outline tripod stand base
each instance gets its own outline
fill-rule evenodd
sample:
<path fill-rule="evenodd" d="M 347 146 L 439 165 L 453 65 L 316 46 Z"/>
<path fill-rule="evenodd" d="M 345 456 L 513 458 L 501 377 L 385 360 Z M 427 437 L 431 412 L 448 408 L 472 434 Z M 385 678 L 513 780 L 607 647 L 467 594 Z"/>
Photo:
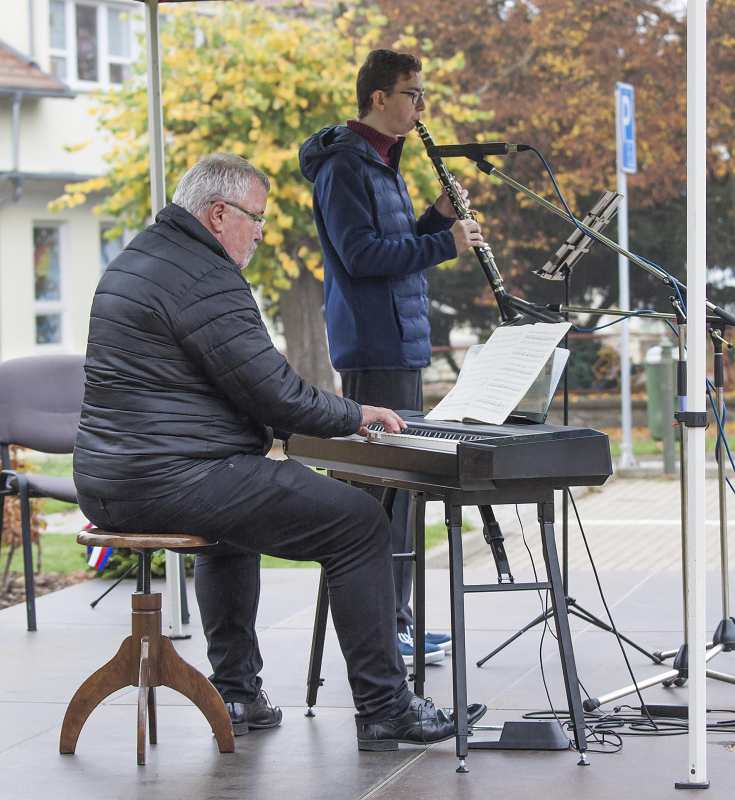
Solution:
<path fill-rule="evenodd" d="M 569 750 L 570 742 L 559 723 L 554 720 L 542 721 L 505 721 L 499 741 L 472 741 L 468 743 L 469 749 L 496 750 Z"/>
<path fill-rule="evenodd" d="M 720 620 L 712 640 L 715 645 L 722 644 L 725 652 L 730 652 L 735 650 L 735 620 L 731 617 Z"/>
<path fill-rule="evenodd" d="M 614 629 L 609 625 L 576 602 L 576 598 L 566 595 L 565 600 L 568 614 L 573 615 L 587 623 L 593 625 L 606 632 L 615 633 Z M 481 667 L 490 659 L 526 632 L 537 625 L 546 621 L 553 617 L 553 612 L 551 608 L 541 614 L 476 663 L 477 667 Z M 660 654 L 651 653 L 626 636 L 617 632 L 619 638 L 651 660 L 655 664 L 663 663 Z"/>

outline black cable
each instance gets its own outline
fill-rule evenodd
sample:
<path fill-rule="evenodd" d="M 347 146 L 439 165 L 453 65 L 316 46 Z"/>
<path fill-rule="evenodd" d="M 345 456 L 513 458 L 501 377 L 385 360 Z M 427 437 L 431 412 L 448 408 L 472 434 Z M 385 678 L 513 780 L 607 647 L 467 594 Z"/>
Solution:
<path fill-rule="evenodd" d="M 585 712 L 584 717 L 588 727 L 604 734 L 613 734 L 619 738 L 624 736 L 659 737 L 686 735 L 689 730 L 688 720 L 677 717 L 666 717 L 662 715 L 654 715 L 656 722 L 652 727 L 650 720 L 642 716 L 642 708 L 624 705 L 615 707 L 612 713 L 603 713 L 599 711 Z M 709 732 L 718 732 L 735 733 L 735 718 L 709 722 L 706 727 Z M 523 715 L 523 719 L 538 720 L 550 720 L 552 716 L 551 712 L 544 711 L 540 712 L 529 712 Z M 721 713 L 734 714 L 733 710 L 721 709 L 707 709 L 707 713 Z M 554 716 L 569 717 L 569 712 L 562 710 L 554 710 Z M 619 714 L 623 707 L 638 714 Z M 651 718 L 650 711 L 644 706 L 647 717 Z"/>
<path fill-rule="evenodd" d="M 583 528 L 578 510 L 570 489 L 568 495 L 571 501 L 580 530 L 585 547 L 593 572 L 601 599 L 607 615 L 610 621 L 610 625 L 615 635 L 632 681 L 637 695 L 641 703 L 641 707 L 645 710 L 651 725 L 655 728 L 656 724 L 647 709 L 639 688 L 622 641 L 613 619 L 604 594 L 596 567 L 591 553 L 586 535 Z"/>
<path fill-rule="evenodd" d="M 539 599 L 544 619 L 544 625 L 540 642 L 539 653 L 539 664 L 544 688 L 550 708 L 557 722 L 562 730 L 564 729 L 562 722 L 554 712 L 553 705 L 547 683 L 543 663 L 543 643 L 547 628 L 553 637 L 556 638 L 548 625 L 548 601 L 549 593 L 547 589 L 545 594 L 546 603 L 542 597 L 541 592 L 538 588 L 537 592 Z M 535 583 L 539 583 L 538 576 L 533 556 L 525 536 L 525 531 L 519 511 L 518 504 L 515 507 L 517 517 L 520 525 L 523 542 L 530 559 Z M 570 738 L 569 742 L 571 747 L 572 743 Z"/>
<path fill-rule="evenodd" d="M 544 623 L 539 649 L 539 664 L 544 688 L 551 712 L 560 728 L 564 731 L 564 725 L 554 709 L 546 679 L 543 661 L 543 645 L 547 630 L 558 643 L 558 639 L 549 625 L 548 620 L 549 616 L 548 612 L 549 590 L 545 591 L 545 600 L 541 594 L 541 590 L 536 590 L 541 604 Z M 515 509 L 521 530 L 523 542 L 530 559 L 535 582 L 538 583 L 538 576 L 533 556 L 526 539 L 524 528 L 517 503 Z M 585 752 L 600 753 L 614 753 L 622 749 L 622 740 L 620 740 L 616 749 L 611 751 L 606 750 L 589 749 Z M 604 747 L 606 743 L 603 734 L 602 739 L 598 738 L 594 730 L 590 726 L 586 725 L 594 740 L 599 744 Z M 589 694 L 578 678 L 578 684 L 589 699 Z M 572 741 L 568 736 L 570 749 L 575 749 Z M 567 711 L 566 716 L 570 716 Z"/>

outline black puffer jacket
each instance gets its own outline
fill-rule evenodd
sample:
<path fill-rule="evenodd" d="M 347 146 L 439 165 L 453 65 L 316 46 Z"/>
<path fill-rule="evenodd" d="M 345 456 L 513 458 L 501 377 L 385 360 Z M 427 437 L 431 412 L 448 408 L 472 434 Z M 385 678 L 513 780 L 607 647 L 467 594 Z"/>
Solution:
<path fill-rule="evenodd" d="M 93 300 L 86 363 L 85 395 L 74 455 L 74 479 L 80 494 L 104 499 L 153 498 L 184 489 L 221 460 L 238 453 L 265 454 L 272 444 L 272 426 L 283 432 L 328 437 L 352 434 L 360 427 L 361 409 L 358 404 L 312 387 L 297 375 L 270 340 L 247 281 L 221 245 L 194 216 L 171 203 L 156 216 L 156 223 L 138 235 L 104 273 Z"/>

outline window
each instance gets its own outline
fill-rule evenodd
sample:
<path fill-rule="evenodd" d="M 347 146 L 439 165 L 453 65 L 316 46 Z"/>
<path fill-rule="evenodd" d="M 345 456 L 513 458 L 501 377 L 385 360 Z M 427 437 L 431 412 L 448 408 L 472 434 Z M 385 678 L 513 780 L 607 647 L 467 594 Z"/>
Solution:
<path fill-rule="evenodd" d="M 120 235 L 111 240 L 106 236 L 107 232 L 113 229 L 115 225 L 111 223 L 103 223 L 100 228 L 100 274 L 104 273 L 111 261 L 122 252 L 124 245 L 123 236 Z"/>
<path fill-rule="evenodd" d="M 118 8 L 107 8 L 108 28 L 108 49 L 109 83 L 122 83 L 130 77 L 131 45 L 130 22 L 126 13 Z"/>
<path fill-rule="evenodd" d="M 98 58 L 99 42 L 97 26 L 97 7 L 77 3 L 75 7 L 76 27 L 77 65 L 77 78 L 81 80 L 99 82 Z"/>
<path fill-rule="evenodd" d="M 64 345 L 65 310 L 64 306 L 63 227 L 58 225 L 44 224 L 38 223 L 33 228 L 35 301 L 36 345 Z"/>
<path fill-rule="evenodd" d="M 50 13 L 50 46 L 52 50 L 61 52 L 66 50 L 66 23 L 64 2 L 59 2 L 59 0 L 51 0 L 49 5 Z M 51 55 L 51 74 L 62 80 L 67 79 L 66 55 Z"/>
<path fill-rule="evenodd" d="M 120 84 L 130 77 L 133 58 L 133 25 L 128 16 L 136 10 L 131 6 L 116 5 L 94 0 L 79 3 L 72 0 L 49 0 L 50 56 L 50 73 L 77 89 Z"/>

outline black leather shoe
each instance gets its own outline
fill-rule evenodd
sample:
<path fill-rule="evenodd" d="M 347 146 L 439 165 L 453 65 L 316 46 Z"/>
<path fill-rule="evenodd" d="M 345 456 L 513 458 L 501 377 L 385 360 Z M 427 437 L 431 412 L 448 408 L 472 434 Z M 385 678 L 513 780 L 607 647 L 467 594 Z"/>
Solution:
<path fill-rule="evenodd" d="M 480 720 L 483 717 L 487 710 L 487 705 L 479 703 L 474 703 L 467 706 L 468 724 L 470 727 Z M 442 715 L 446 718 L 454 722 L 454 709 L 447 709 L 441 708 L 437 710 L 437 714 Z"/>
<path fill-rule="evenodd" d="M 413 695 L 407 710 L 402 716 L 379 722 L 357 726 L 358 749 L 365 751 L 385 751 L 398 749 L 398 743 L 417 744 L 431 744 L 449 739 L 454 736 L 454 719 L 450 709 L 437 709 L 431 701 Z M 477 720 L 486 712 L 486 707 L 480 704 L 474 704 L 468 708 L 468 716 L 472 710 L 473 721 Z"/>
<path fill-rule="evenodd" d="M 266 694 L 261 690 L 260 694 L 256 700 L 250 703 L 230 702 L 225 703 L 228 712 L 233 726 L 233 732 L 235 736 L 247 734 L 249 729 L 266 729 L 278 726 L 282 720 L 282 712 L 280 708 L 271 706 Z"/>

